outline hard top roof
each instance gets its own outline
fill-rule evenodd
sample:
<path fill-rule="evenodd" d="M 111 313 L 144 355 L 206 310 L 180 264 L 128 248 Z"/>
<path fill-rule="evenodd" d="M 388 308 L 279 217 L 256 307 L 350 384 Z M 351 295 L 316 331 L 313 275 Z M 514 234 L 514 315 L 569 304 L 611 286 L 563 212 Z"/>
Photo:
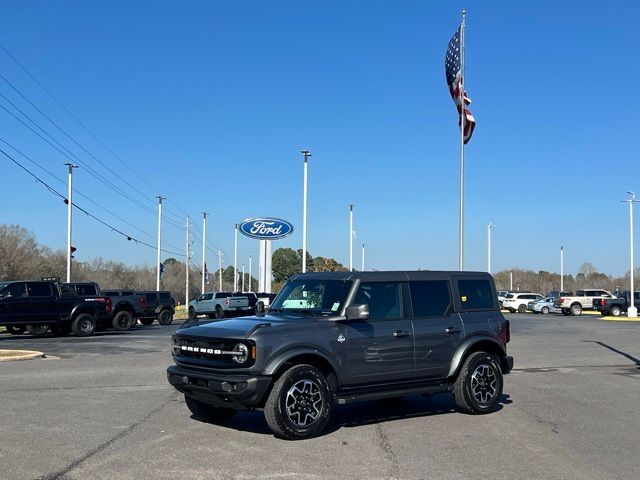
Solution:
<path fill-rule="evenodd" d="M 428 280 L 447 279 L 452 276 L 459 277 L 491 277 L 487 272 L 451 271 L 437 271 L 421 270 L 419 271 L 376 271 L 364 272 L 360 271 L 348 272 L 311 272 L 293 275 L 290 280 L 316 279 L 323 280 L 354 280 L 359 279 L 364 282 L 387 281 L 411 281 Z"/>

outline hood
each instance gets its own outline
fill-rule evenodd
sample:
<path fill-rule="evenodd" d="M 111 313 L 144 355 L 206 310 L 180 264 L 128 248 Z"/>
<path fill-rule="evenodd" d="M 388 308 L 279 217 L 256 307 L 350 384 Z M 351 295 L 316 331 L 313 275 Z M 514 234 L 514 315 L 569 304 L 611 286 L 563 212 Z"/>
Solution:
<path fill-rule="evenodd" d="M 185 322 L 176 332 L 176 334 L 203 337 L 230 338 L 244 339 L 251 335 L 254 331 L 260 328 L 267 328 L 283 324 L 282 320 L 277 317 L 269 315 L 261 317 L 252 316 L 213 321 Z"/>

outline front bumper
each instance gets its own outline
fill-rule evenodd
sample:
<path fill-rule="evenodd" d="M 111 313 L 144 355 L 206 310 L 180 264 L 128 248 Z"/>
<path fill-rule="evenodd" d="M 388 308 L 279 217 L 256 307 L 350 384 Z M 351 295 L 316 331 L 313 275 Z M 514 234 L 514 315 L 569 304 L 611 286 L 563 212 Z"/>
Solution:
<path fill-rule="evenodd" d="M 170 384 L 179 391 L 205 403 L 215 406 L 240 410 L 250 409 L 262 406 L 264 402 L 264 397 L 271 383 L 272 376 L 259 376 L 224 374 L 214 374 L 198 372 L 174 365 L 167 368 L 167 378 Z"/>

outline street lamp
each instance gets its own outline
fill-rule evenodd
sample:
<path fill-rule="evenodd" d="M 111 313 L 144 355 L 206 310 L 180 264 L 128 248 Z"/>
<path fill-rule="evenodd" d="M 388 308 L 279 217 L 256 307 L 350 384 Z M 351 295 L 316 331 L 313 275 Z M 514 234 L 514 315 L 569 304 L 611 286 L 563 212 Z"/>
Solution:
<path fill-rule="evenodd" d="M 630 303 L 627 312 L 628 318 L 637 318 L 637 309 L 634 304 L 634 242 L 633 219 L 633 203 L 640 203 L 639 201 L 635 200 L 635 193 L 629 191 L 630 198 L 622 201 L 628 203 L 629 207 L 629 227 L 630 249 Z"/>
<path fill-rule="evenodd" d="M 303 230 L 302 237 L 303 235 L 302 256 L 302 273 L 306 273 L 307 265 L 307 206 L 308 184 L 308 157 L 312 157 L 308 150 L 300 150 L 304 158 L 303 169 Z"/>

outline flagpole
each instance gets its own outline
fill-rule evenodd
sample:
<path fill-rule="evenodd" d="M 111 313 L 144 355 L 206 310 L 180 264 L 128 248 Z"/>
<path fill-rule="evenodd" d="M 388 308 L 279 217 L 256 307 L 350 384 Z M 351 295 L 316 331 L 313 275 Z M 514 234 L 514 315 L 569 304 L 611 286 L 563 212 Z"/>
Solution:
<path fill-rule="evenodd" d="M 459 202 L 459 270 L 464 271 L 464 126 L 465 120 L 464 83 L 464 34 L 466 11 L 462 10 L 462 19 L 460 33 L 460 60 L 461 82 L 459 94 L 460 96 L 460 135 L 460 169 Z"/>

